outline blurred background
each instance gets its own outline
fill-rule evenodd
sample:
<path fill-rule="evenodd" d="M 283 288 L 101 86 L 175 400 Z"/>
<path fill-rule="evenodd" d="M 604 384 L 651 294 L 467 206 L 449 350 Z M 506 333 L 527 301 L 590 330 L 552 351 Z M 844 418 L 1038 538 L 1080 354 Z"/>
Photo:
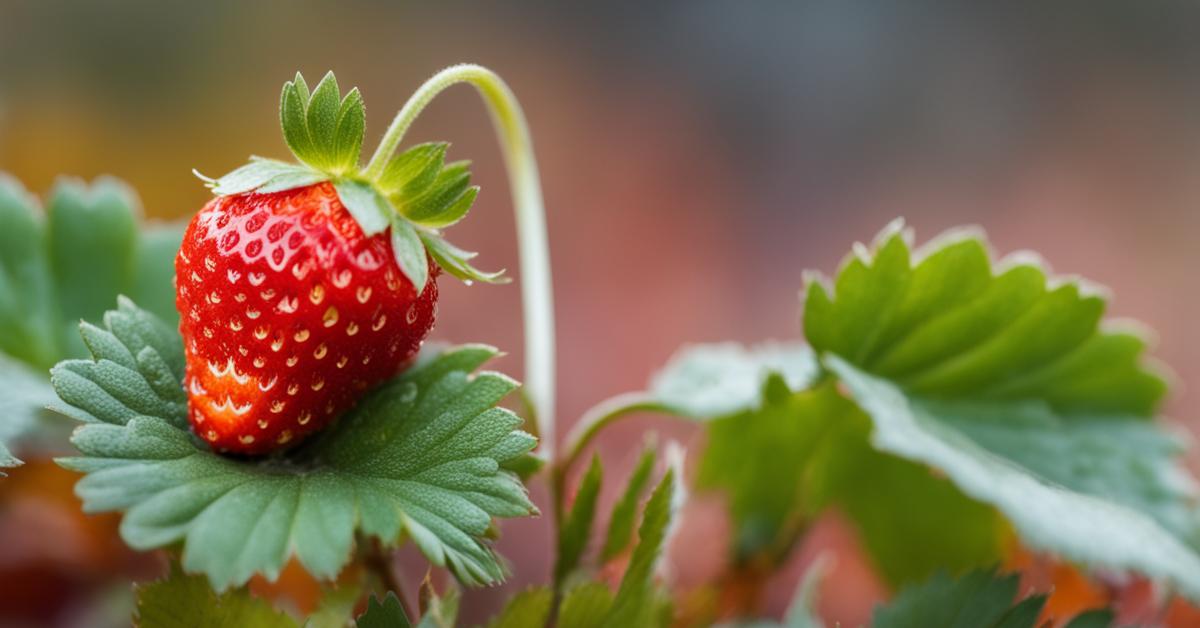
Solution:
<path fill-rule="evenodd" d="M 1112 314 L 1139 319 L 1158 331 L 1160 357 L 1176 371 L 1180 383 L 1167 411 L 1192 430 L 1200 412 L 1200 94 L 1200 4 L 1185 2 L 968 3 L 780 2 L 539 3 L 213 2 L 187 7 L 171 2 L 0 1 L 0 166 L 40 193 L 60 174 L 121 176 L 139 191 L 148 217 L 186 219 L 210 197 L 191 170 L 219 176 L 254 155 L 287 157 L 276 118 L 280 86 L 299 69 L 313 82 L 328 69 L 366 95 L 368 148 L 419 82 L 444 66 L 467 60 L 487 65 L 509 80 L 530 118 L 545 186 L 559 322 L 561 434 L 589 406 L 617 392 L 640 389 L 681 343 L 799 338 L 798 297 L 803 269 L 833 270 L 854 240 L 867 240 L 894 217 L 904 216 L 922 242 L 957 224 L 984 226 L 998 254 L 1026 248 L 1039 251 L 1057 272 L 1084 275 L 1116 293 Z M 54 616 L 75 623 L 114 569 L 152 578 L 160 567 L 152 558 L 129 556 L 112 537 L 115 519 L 82 517 L 69 491 L 73 476 L 36 461 L 0 487 L 0 616 Z M 482 268 L 518 267 L 505 174 L 488 118 L 471 90 L 457 87 L 428 109 L 408 139 L 452 141 L 451 159 L 471 158 L 482 192 L 470 219 L 453 229 L 454 242 L 481 253 Z M 828 617 L 855 626 L 886 591 L 870 574 L 848 531 L 833 517 L 822 523 L 770 590 L 770 609 L 782 610 L 804 565 L 823 547 L 838 554 L 820 609 Z M 492 343 L 510 352 L 501 369 L 521 373 L 519 290 L 445 281 L 436 338 Z M 689 505 L 671 555 L 674 585 L 684 592 L 713 576 L 724 559 L 722 506 L 700 494 Z M 519 565 L 509 586 L 468 594 L 464 615 L 480 620 L 516 587 L 544 580 L 550 568 L 549 520 L 506 522 L 500 551 Z M 643 432 L 651 429 L 698 448 L 697 430 L 648 417 L 613 429 L 599 447 L 617 477 L 632 464 Z M 423 572 L 420 561 L 405 552 L 406 583 L 414 587 Z M 55 543 L 46 544 L 46 525 L 56 526 Z"/>

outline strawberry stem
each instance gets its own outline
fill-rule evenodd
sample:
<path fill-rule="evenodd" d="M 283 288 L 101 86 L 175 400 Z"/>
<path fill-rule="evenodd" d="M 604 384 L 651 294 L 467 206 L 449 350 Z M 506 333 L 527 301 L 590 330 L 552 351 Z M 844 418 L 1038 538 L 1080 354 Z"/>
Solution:
<path fill-rule="evenodd" d="M 552 462 L 555 443 L 554 416 L 555 386 L 555 340 L 551 274 L 541 184 L 528 126 L 519 103 L 509 87 L 497 74 L 479 65 L 459 64 L 442 70 L 419 87 L 396 115 L 363 173 L 368 180 L 377 180 L 413 122 L 430 102 L 447 87 L 466 82 L 475 87 L 489 109 L 501 143 L 509 176 L 518 232 L 524 321 L 526 374 L 524 385 L 536 413 L 543 455 Z"/>

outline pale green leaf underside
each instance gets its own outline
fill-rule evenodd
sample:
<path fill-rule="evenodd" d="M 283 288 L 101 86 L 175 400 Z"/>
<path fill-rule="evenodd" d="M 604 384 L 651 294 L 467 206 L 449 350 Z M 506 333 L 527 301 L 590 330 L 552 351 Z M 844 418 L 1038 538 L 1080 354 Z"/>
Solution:
<path fill-rule="evenodd" d="M 769 374 L 778 374 L 791 390 L 802 390 L 811 384 L 819 371 L 811 349 L 800 343 L 767 343 L 749 348 L 733 343 L 684 346 L 654 378 L 648 395 L 676 414 L 698 419 L 711 419 L 761 407 L 763 386 Z"/>
<path fill-rule="evenodd" d="M 909 397 L 889 381 L 869 375 L 833 355 L 825 360 L 875 422 L 871 442 L 880 450 L 939 469 L 968 496 L 996 507 L 1010 520 L 1026 544 L 1086 565 L 1133 571 L 1168 580 L 1191 598 L 1200 598 L 1200 556 L 1153 518 L 1156 514 L 1170 525 L 1192 526 L 1191 513 L 1181 510 L 1183 493 L 1190 490 L 1161 458 L 1161 450 L 1169 446 L 1147 426 L 1141 431 L 1131 421 L 1124 432 L 1102 434 L 1112 424 L 1098 424 L 1081 417 L 1057 418 L 1046 409 L 1021 404 L 997 405 L 981 413 L 977 407 L 950 406 Z M 1030 462 L 1042 452 L 1056 456 L 1060 461 Z M 1026 453 L 1013 454 L 1014 447 L 1029 447 Z"/>
<path fill-rule="evenodd" d="M 84 422 L 72 439 L 82 455 L 59 461 L 65 466 L 88 474 L 75 487 L 88 512 L 125 511 L 120 533 L 133 548 L 146 549 L 183 541 L 183 568 L 206 574 L 217 589 L 242 583 L 258 572 L 274 578 L 293 553 L 313 575 L 331 579 L 349 559 L 356 530 L 391 544 L 407 536 L 433 563 L 447 567 L 465 583 L 474 585 L 501 581 L 504 571 L 485 538 L 493 517 L 523 517 L 536 512 L 519 480 L 499 466 L 530 451 L 535 438 L 518 430 L 519 417 L 494 405 L 518 386 L 511 379 L 495 373 L 469 374 L 497 353 L 484 346 L 462 346 L 428 359 L 377 390 L 333 427 L 288 456 L 255 461 L 236 460 L 213 453 L 188 432 L 182 392 L 182 351 L 176 333 L 125 301 L 120 310 L 106 317 L 106 328 L 88 330 L 96 360 L 67 361 L 55 368 L 52 380 L 69 414 Z"/>

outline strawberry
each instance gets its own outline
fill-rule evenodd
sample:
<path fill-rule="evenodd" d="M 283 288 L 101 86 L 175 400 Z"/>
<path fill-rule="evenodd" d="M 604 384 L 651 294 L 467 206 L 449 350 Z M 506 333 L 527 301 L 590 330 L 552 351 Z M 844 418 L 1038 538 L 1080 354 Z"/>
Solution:
<path fill-rule="evenodd" d="M 470 254 L 443 240 L 438 231 L 465 216 L 477 193 L 464 163 L 444 164 L 445 144 L 423 144 L 392 158 L 376 177 L 367 177 L 357 167 L 365 121 L 357 89 L 342 98 L 331 73 L 310 94 L 301 76 L 285 85 L 281 113 L 285 138 L 301 165 L 257 158 L 220 179 L 206 179 L 217 195 L 190 222 L 176 261 L 176 300 L 185 347 L 189 419 L 196 434 L 216 450 L 244 454 L 262 454 L 297 443 L 354 405 L 365 392 L 392 376 L 413 359 L 434 323 L 438 296 L 436 280 L 442 269 L 466 280 L 499 281 L 500 273 L 482 273 L 469 265 Z"/>
<path fill-rule="evenodd" d="M 176 262 L 177 300 L 187 360 L 186 380 L 192 424 L 198 435 L 218 449 L 257 454 L 289 443 L 319 429 L 351 405 L 362 392 L 395 374 L 399 366 L 412 359 L 434 323 L 438 288 L 431 280 L 420 294 L 393 262 L 390 243 L 383 234 L 367 237 L 342 204 L 329 182 L 275 193 L 226 196 L 211 200 L 191 221 Z"/>

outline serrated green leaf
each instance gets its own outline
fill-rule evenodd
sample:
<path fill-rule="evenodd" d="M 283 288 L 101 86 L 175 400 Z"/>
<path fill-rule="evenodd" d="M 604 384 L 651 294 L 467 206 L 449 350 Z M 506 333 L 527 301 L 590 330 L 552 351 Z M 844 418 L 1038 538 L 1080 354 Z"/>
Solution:
<path fill-rule="evenodd" d="M 560 529 L 554 575 L 555 583 L 561 583 L 576 568 L 587 546 L 593 523 L 603 475 L 602 465 L 598 456 L 594 456 L 588 469 L 582 479 L 573 504 Z"/>
<path fill-rule="evenodd" d="M 73 328 L 79 320 L 96 321 L 113 303 L 114 295 L 130 293 L 138 238 L 136 202 L 127 186 L 113 179 L 99 178 L 90 188 L 81 182 L 67 179 L 60 180 L 51 195 L 46 226 L 47 249 L 63 319 Z M 75 347 L 73 355 L 79 352 L 77 336 L 66 336 Z"/>
<path fill-rule="evenodd" d="M 579 628 L 598 628 L 603 625 L 606 617 L 610 611 L 613 603 L 613 594 L 605 584 L 596 582 L 586 582 L 571 589 L 565 595 L 560 609 L 558 625 L 566 627 Z"/>
<path fill-rule="evenodd" d="M 509 283 L 512 279 L 504 276 L 504 270 L 493 272 L 480 271 L 469 263 L 478 253 L 465 251 L 456 247 L 438 235 L 426 230 L 418 230 L 417 233 L 436 263 L 444 270 L 454 276 L 467 282 L 478 281 L 489 283 Z"/>
<path fill-rule="evenodd" d="M 836 277 L 836 292 L 832 297 L 820 281 L 809 281 L 803 326 L 810 343 L 817 351 L 834 353 L 866 371 L 889 378 L 911 392 L 930 398 L 990 400 L 1039 399 L 1066 413 L 1085 412 L 1147 416 L 1153 413 L 1167 388 L 1161 377 L 1142 364 L 1144 342 L 1131 333 L 1099 326 L 1105 303 L 1095 290 L 1078 280 L 1051 282 L 1038 264 L 1019 258 L 1001 264 L 994 275 L 984 241 L 975 234 L 954 234 L 939 239 L 912 257 L 906 232 L 897 225 L 884 232 L 874 254 L 860 247 Z"/>
<path fill-rule="evenodd" d="M 748 349 L 736 343 L 691 345 L 680 349 L 654 378 L 650 387 L 649 395 L 675 413 L 694 419 L 707 420 L 759 408 L 762 404 L 763 385 L 771 373 L 779 374 L 791 390 L 802 390 L 814 381 L 818 372 L 818 366 L 812 351 L 801 343 L 766 343 Z"/>
<path fill-rule="evenodd" d="M 186 226 L 182 221 L 177 223 L 150 224 L 143 227 L 135 258 L 135 268 L 132 287 L 129 296 L 156 316 L 173 325 L 178 323 L 178 312 L 175 307 L 175 295 L 173 290 L 168 289 L 174 282 L 174 264 Z"/>
<path fill-rule="evenodd" d="M 838 357 L 829 357 L 827 362 L 874 421 L 872 441 L 876 448 L 938 469 L 970 497 L 995 506 L 1009 519 L 1027 545 L 1084 564 L 1120 570 L 1130 570 L 1169 580 L 1191 597 L 1200 597 L 1200 557 L 1153 518 L 1158 513 L 1139 510 L 1153 494 L 1141 495 L 1147 486 L 1163 491 L 1161 500 L 1175 505 L 1179 487 L 1161 484 L 1166 468 L 1162 460 L 1142 460 L 1144 451 L 1132 449 L 1138 443 L 1122 441 L 1120 433 L 1112 434 L 1080 421 L 1044 423 L 1050 412 L 1042 408 L 1041 416 L 1031 415 L 1029 405 L 997 405 L 984 414 L 970 413 L 965 407 L 926 403 L 906 396 L 896 385 L 862 372 Z M 1055 448 L 1054 440 L 1067 445 L 1055 454 L 1076 467 L 1068 473 L 1047 477 L 1063 467 L 1052 461 L 1032 468 L 996 454 L 1013 445 L 1012 436 L 1020 436 L 1019 446 Z M 990 425 L 980 425 L 974 441 L 959 426 L 972 421 L 991 421 Z M 1120 477 L 1121 471 L 1144 474 L 1133 483 Z M 987 435 L 988 428 L 1001 430 L 999 434 Z M 1106 475 L 1088 478 L 1089 471 Z M 1145 469 L 1150 469 L 1154 477 L 1145 477 Z M 1120 456 L 1105 462 L 1103 456 Z M 1138 439 L 1149 440 L 1144 433 Z"/>
<path fill-rule="evenodd" d="M 62 356 L 61 336 L 62 318 L 56 300 L 56 290 L 45 246 L 44 220 L 35 200 L 16 179 L 0 172 L 0 351 L 26 363 L 46 369 Z"/>
<path fill-rule="evenodd" d="M 904 590 L 888 604 L 875 610 L 871 624 L 873 628 L 923 628 L 931 626 L 940 626 L 951 628 L 1035 628 L 1039 612 L 1046 601 L 1044 596 L 1036 595 L 1017 601 L 1019 579 L 1017 575 L 999 575 L 992 571 L 974 571 L 954 580 L 944 572 L 938 573 L 922 584 Z"/>
<path fill-rule="evenodd" d="M 342 180 L 334 184 L 340 200 L 367 236 L 375 235 L 386 230 L 395 214 L 395 210 L 384 196 L 383 196 L 371 185 L 363 182 L 351 180 Z"/>
<path fill-rule="evenodd" d="M 522 591 L 511 598 L 501 613 L 487 624 L 488 628 L 534 628 L 544 626 L 549 616 L 552 600 L 552 592 L 547 587 L 537 587 Z M 560 625 L 567 626 L 573 625 L 564 622 Z"/>
<path fill-rule="evenodd" d="M 254 597 L 244 589 L 232 590 L 219 595 L 210 589 L 204 577 L 181 574 L 176 567 L 165 580 L 135 587 L 137 602 L 134 624 L 140 628 L 188 628 L 198 626 L 209 628 L 295 628 L 299 625 L 285 614 L 275 610 L 265 601 Z"/>
<path fill-rule="evenodd" d="M 677 488 L 674 469 L 669 469 L 655 489 L 646 505 L 638 532 L 638 544 L 634 550 L 609 612 L 601 626 L 614 628 L 626 626 L 655 626 L 661 607 L 654 581 L 654 568 L 663 550 L 670 524 L 674 514 Z"/>
<path fill-rule="evenodd" d="M 366 611 L 356 619 L 356 628 L 407 628 L 412 625 L 395 593 L 389 591 L 381 603 L 374 594 L 370 597 Z"/>
<path fill-rule="evenodd" d="M 861 246 L 840 271 L 832 296 L 820 282 L 810 282 L 805 310 L 805 331 L 814 347 L 827 352 L 823 362 L 842 379 L 875 423 L 871 441 L 877 449 L 936 468 L 968 496 L 999 508 L 1028 545 L 1087 564 L 1134 570 L 1172 580 L 1191 595 L 1200 594 L 1200 555 L 1186 546 L 1200 540 L 1200 521 L 1192 505 L 1196 493 L 1191 479 L 1177 466 L 1178 444 L 1147 422 L 1166 388 L 1163 380 L 1143 365 L 1144 342 L 1134 334 L 1101 326 L 1105 300 L 1080 281 L 1051 282 L 1038 264 L 1021 260 L 1006 263 L 994 274 L 983 239 L 970 233 L 944 238 L 915 256 L 910 253 L 909 236 L 897 223 L 883 233 L 873 251 Z"/>
<path fill-rule="evenodd" d="M 382 192 L 389 195 L 395 195 L 405 198 L 414 198 L 420 195 L 433 185 L 442 169 L 445 155 L 449 145 L 443 142 L 419 144 L 391 158 L 376 183 Z"/>
<path fill-rule="evenodd" d="M 614 505 L 601 554 L 601 560 L 605 562 L 613 559 L 628 548 L 632 540 L 636 519 L 638 504 L 641 496 L 648 484 L 656 461 L 656 448 L 651 444 L 646 447 L 639 459 L 622 494 Z"/>
<path fill-rule="evenodd" d="M 512 412 L 494 406 L 518 385 L 497 373 L 469 374 L 496 352 L 481 346 L 459 347 L 419 361 L 416 366 L 372 393 L 331 428 L 288 456 L 248 461 L 220 457 L 194 438 L 187 429 L 186 404 L 176 404 L 153 379 L 161 372 L 127 367 L 129 355 L 156 355 L 175 376 L 175 389 L 182 393 L 182 357 L 178 335 L 161 324 L 124 329 L 135 323 L 154 319 L 142 311 L 124 310 L 106 318 L 106 327 L 124 347 L 98 342 L 96 360 L 67 362 L 55 368 L 53 381 L 69 412 L 84 423 L 72 438 L 82 455 L 59 463 L 87 474 L 75 487 L 88 512 L 125 511 L 120 534 L 133 548 L 149 549 L 183 541 L 183 568 L 206 574 L 216 589 L 244 583 L 255 572 L 274 578 L 293 553 L 314 576 L 331 579 L 349 559 L 356 530 L 390 545 L 406 536 L 435 564 L 446 567 L 466 585 L 500 582 L 505 572 L 486 539 L 494 517 L 517 517 L 537 513 L 519 480 L 499 466 L 532 450 L 536 439 L 516 429 L 522 421 Z"/>
<path fill-rule="evenodd" d="M 391 222 L 391 243 L 396 263 L 403 273 L 413 284 L 418 295 L 422 293 L 429 279 L 428 258 L 423 240 L 411 224 L 398 216 L 394 216 Z"/>

